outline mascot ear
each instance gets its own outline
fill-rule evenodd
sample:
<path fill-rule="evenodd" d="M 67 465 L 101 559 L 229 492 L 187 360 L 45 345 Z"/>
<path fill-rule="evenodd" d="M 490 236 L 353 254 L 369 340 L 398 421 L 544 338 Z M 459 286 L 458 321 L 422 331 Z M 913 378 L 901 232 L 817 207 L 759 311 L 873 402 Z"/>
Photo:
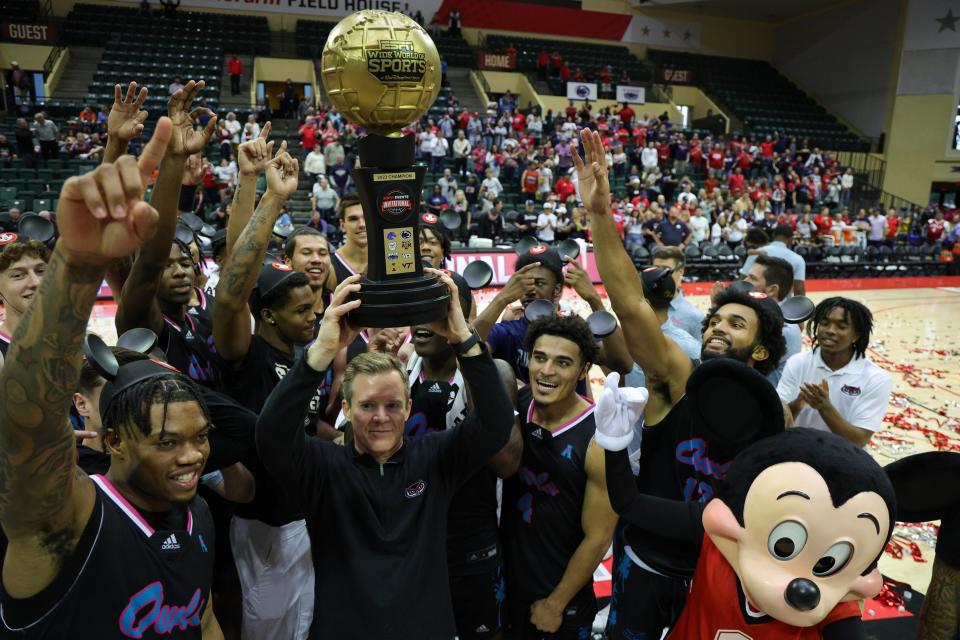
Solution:
<path fill-rule="evenodd" d="M 847 594 L 842 599 L 843 601 L 860 600 L 865 600 L 874 597 L 880 593 L 883 585 L 883 578 L 878 568 L 874 568 L 872 571 L 865 575 L 859 577 L 853 581 Z"/>
<path fill-rule="evenodd" d="M 719 537 L 739 544 L 743 539 L 744 529 L 728 506 L 718 498 L 709 502 L 704 509 L 702 516 L 702 522 L 706 533 L 715 539 Z"/>

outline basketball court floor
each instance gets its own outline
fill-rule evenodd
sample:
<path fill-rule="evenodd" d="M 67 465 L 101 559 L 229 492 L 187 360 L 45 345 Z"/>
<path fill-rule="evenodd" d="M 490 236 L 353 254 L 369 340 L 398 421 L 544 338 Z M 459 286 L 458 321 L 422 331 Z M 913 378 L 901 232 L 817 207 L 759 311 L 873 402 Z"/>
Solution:
<path fill-rule="evenodd" d="M 835 295 L 850 297 L 866 304 L 874 313 L 874 329 L 869 355 L 878 364 L 889 371 L 895 382 L 894 391 L 882 430 L 871 441 L 867 449 L 882 465 L 915 453 L 937 449 L 960 451 L 960 281 L 960 277 L 930 277 L 815 281 L 808 282 L 808 295 L 816 302 Z M 900 558 L 885 552 L 879 565 L 884 575 L 922 593 L 926 592 L 931 572 L 935 535 L 929 526 L 898 525 L 893 544 Z M 882 619 L 883 624 L 869 625 L 877 631 L 868 635 L 873 638 L 907 637 L 906 629 L 894 631 L 888 623 L 913 625 L 909 610 L 918 610 L 907 597 L 904 611 L 899 610 L 899 600 L 889 607 L 872 600 L 864 605 L 864 619 Z M 115 305 L 111 302 L 100 302 L 95 309 L 90 328 L 112 344 L 116 338 L 113 320 Z M 696 305 L 706 311 L 711 283 L 684 284 L 685 295 Z M 598 595 L 609 595 L 609 557 L 596 573 Z M 564 294 L 564 303 L 585 316 L 588 310 L 569 288 Z M 603 386 L 602 373 L 596 368 L 590 373 L 595 396 Z M 482 308 L 496 293 L 496 288 L 478 292 L 478 303 Z M 957 491 L 957 487 L 941 488 L 931 487 L 931 491 L 944 490 Z"/>

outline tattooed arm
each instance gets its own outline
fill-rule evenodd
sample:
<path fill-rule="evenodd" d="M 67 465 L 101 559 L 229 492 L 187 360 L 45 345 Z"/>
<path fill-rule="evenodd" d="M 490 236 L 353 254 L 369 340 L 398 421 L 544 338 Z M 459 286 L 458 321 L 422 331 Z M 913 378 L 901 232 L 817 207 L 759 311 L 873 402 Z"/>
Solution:
<path fill-rule="evenodd" d="M 256 210 L 250 218 L 229 255 L 217 286 L 213 317 L 213 335 L 216 348 L 221 358 L 228 363 L 239 365 L 247 354 L 251 338 L 248 300 L 260 274 L 266 249 L 269 242 L 273 227 L 284 203 L 298 188 L 298 162 L 286 152 L 285 141 L 276 156 L 267 166 L 267 190 Z"/>
<path fill-rule="evenodd" d="M 204 87 L 204 82 L 191 81 L 170 97 L 167 111 L 173 124 L 173 132 L 159 171 L 159 176 L 151 197 L 151 204 L 159 213 L 159 222 L 156 234 L 142 246 L 124 285 L 118 304 L 115 320 L 118 335 L 132 328 L 147 327 L 159 335 L 162 331 L 163 321 L 156 295 L 161 275 L 169 259 L 178 217 L 178 206 L 183 173 L 188 157 L 201 151 L 214 131 L 216 117 L 212 115 L 205 129 L 200 132 L 194 129 L 200 115 L 210 110 L 202 109 L 188 110 Z"/>
<path fill-rule="evenodd" d="M 272 125 L 268 120 L 261 130 L 259 136 L 255 139 L 247 141 L 239 146 L 237 156 L 239 175 L 236 189 L 232 201 L 233 205 L 227 223 L 227 241 L 226 248 L 228 257 L 241 233 L 245 229 L 254 209 L 257 179 L 270 161 L 275 141 L 267 141 Z"/>
<path fill-rule="evenodd" d="M 36 297 L 15 332 L 4 371 L 0 374 L 0 389 L 4 399 L 0 406 L 0 523 L 10 543 L 3 567 L 3 584 L 10 595 L 21 599 L 35 594 L 54 581 L 63 559 L 73 550 L 92 510 L 95 492 L 91 483 L 75 465 L 74 436 L 67 417 L 82 358 L 80 346 L 99 285 L 109 263 L 133 252 L 155 229 L 157 212 L 142 200 L 143 185 L 162 155 L 170 135 L 170 121 L 162 117 L 139 162 L 128 156 L 83 176 L 70 178 L 61 189 L 57 214 L 61 234 Z"/>

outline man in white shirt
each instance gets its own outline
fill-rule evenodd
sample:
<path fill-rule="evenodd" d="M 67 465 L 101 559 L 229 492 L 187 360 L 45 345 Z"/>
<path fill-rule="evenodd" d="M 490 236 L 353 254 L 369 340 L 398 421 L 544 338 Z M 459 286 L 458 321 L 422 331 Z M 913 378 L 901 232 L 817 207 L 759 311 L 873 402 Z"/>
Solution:
<path fill-rule="evenodd" d="M 645 173 L 649 173 L 658 165 L 658 154 L 653 142 L 651 140 L 641 153 L 641 164 L 643 167 Z"/>
<path fill-rule="evenodd" d="M 307 155 L 304 161 L 304 171 L 312 180 L 317 176 L 326 175 L 326 161 L 321 144 L 317 143 Z"/>
<path fill-rule="evenodd" d="M 441 195 L 446 198 L 448 203 L 452 205 L 455 199 L 456 192 L 458 188 L 458 184 L 456 178 L 453 176 L 450 168 L 445 168 L 443 171 L 443 175 L 437 182 L 441 189 Z"/>
<path fill-rule="evenodd" d="M 449 148 L 449 143 L 443 136 L 435 135 L 432 141 L 431 148 L 431 158 L 430 167 L 431 173 L 437 173 L 441 171 Z"/>
<path fill-rule="evenodd" d="M 466 175 L 468 159 L 472 150 L 472 144 L 465 136 L 463 130 L 457 131 L 457 137 L 454 141 L 452 147 L 455 160 L 455 165 L 458 173 L 462 178 Z"/>
<path fill-rule="evenodd" d="M 696 207 L 691 214 L 688 224 L 692 234 L 692 241 L 698 245 L 702 242 L 707 239 L 710 229 L 710 223 L 704 215 L 702 208 Z"/>
<path fill-rule="evenodd" d="M 553 205 L 550 201 L 543 204 L 543 212 L 538 215 L 537 222 L 537 236 L 540 241 L 548 244 L 553 242 L 555 238 L 555 231 L 557 227 L 558 219 L 556 215 L 553 211 Z"/>
<path fill-rule="evenodd" d="M 481 184 L 481 194 L 492 194 L 492 198 L 498 198 L 503 191 L 503 187 L 498 178 L 494 177 L 492 168 L 486 168 L 486 177 Z"/>
<path fill-rule="evenodd" d="M 887 219 L 883 214 L 882 209 L 876 208 L 872 210 L 868 220 L 870 227 L 867 238 L 869 246 L 879 246 L 885 244 L 885 240 L 888 229 Z"/>
<path fill-rule="evenodd" d="M 872 326 L 872 314 L 862 303 L 845 298 L 832 296 L 818 304 L 809 331 L 814 337 L 814 349 L 794 356 L 788 361 L 777 387 L 780 398 L 790 406 L 796 426 L 828 430 L 864 447 L 874 432 L 881 429 L 893 386 L 891 375 L 866 358 Z"/>

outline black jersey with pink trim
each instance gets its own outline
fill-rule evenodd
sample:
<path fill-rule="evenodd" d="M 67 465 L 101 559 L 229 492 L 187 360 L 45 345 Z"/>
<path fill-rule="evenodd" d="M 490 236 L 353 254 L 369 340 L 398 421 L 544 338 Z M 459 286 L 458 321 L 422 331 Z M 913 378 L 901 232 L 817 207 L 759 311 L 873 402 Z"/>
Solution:
<path fill-rule="evenodd" d="M 359 273 L 354 266 L 337 251 L 333 255 L 331 261 L 333 266 L 337 284 L 341 283 L 347 278 L 354 274 Z"/>
<path fill-rule="evenodd" d="M 549 595 L 561 579 L 569 561 L 584 538 L 581 521 L 587 478 L 585 466 L 588 446 L 595 433 L 594 404 L 590 403 L 587 408 L 564 425 L 552 431 L 534 423 L 534 403 L 529 386 L 519 390 L 519 409 L 524 450 L 520 467 L 515 475 L 504 481 L 501 516 L 502 540 L 505 550 L 508 599 L 513 603 L 529 604 Z M 592 580 L 583 590 L 592 589 Z"/>
<path fill-rule="evenodd" d="M 208 325 L 203 314 L 188 312 L 181 323 L 165 315 L 163 315 L 163 327 L 158 337 L 158 347 L 164 352 L 167 362 L 199 384 L 215 390 L 219 387 L 219 373 L 214 355 L 216 351 L 212 334 L 212 324 Z"/>
<path fill-rule="evenodd" d="M 24 599 L 11 598 L 0 584 L 0 638 L 75 639 L 201 639 L 201 620 L 209 598 L 213 564 L 214 532 L 212 520 L 206 503 L 198 496 L 189 503 L 162 514 L 143 513 L 127 501 L 105 476 L 91 476 L 97 493 L 94 508 L 75 549 L 63 562 L 57 576 L 50 585 L 34 596 Z"/>
<path fill-rule="evenodd" d="M 4 332 L 0 331 L 0 353 L 5 359 L 9 350 L 11 342 L 11 337 Z"/>

